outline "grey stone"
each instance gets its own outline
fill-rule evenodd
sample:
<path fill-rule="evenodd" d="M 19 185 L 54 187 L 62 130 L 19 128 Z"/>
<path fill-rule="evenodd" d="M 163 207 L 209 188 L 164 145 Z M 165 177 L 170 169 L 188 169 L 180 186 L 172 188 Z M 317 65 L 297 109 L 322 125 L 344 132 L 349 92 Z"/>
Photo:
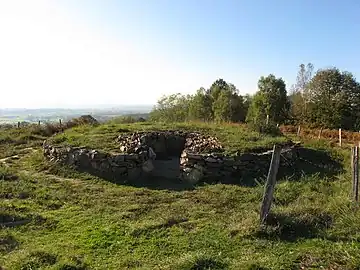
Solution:
<path fill-rule="evenodd" d="M 114 157 L 114 159 L 116 163 L 120 163 L 125 161 L 125 155 L 118 155 Z"/>
<path fill-rule="evenodd" d="M 142 166 L 143 171 L 147 172 L 148 173 L 154 170 L 154 166 L 151 160 L 148 160 L 144 162 Z"/>
<path fill-rule="evenodd" d="M 218 160 L 212 157 L 208 157 L 204 160 L 208 163 L 220 163 L 221 161 L 222 160 Z"/>

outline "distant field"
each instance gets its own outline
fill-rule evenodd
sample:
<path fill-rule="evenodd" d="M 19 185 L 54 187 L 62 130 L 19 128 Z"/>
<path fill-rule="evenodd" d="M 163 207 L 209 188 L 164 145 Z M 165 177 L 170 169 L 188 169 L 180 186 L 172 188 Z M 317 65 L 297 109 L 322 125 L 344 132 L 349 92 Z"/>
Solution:
<path fill-rule="evenodd" d="M 45 122 L 58 122 L 60 119 L 65 120 L 69 120 L 75 117 L 78 117 L 82 115 L 86 115 L 90 114 L 100 121 L 106 121 L 118 116 L 127 115 L 146 118 L 151 107 L 142 107 L 126 108 L 126 105 L 123 109 L 119 108 L 109 109 L 54 109 L 10 109 L 0 110 L 0 124 L 7 123 L 27 122 L 34 123 L 38 123 L 38 121 Z"/>
<path fill-rule="evenodd" d="M 34 134 L 35 130 L 23 128 L 0 132 L 1 153 L 5 152 L 19 155 L 5 164 L 10 167 L 0 166 L 0 266 L 10 270 L 31 269 L 172 269 L 178 270 L 193 269 L 249 269 L 360 269 L 360 213 L 350 201 L 351 179 L 350 174 L 349 149 L 331 148 L 325 140 L 307 140 L 304 145 L 318 155 L 313 161 L 312 171 L 304 169 L 299 177 L 288 175 L 278 180 L 271 218 L 266 227 L 259 227 L 259 210 L 263 192 L 264 179 L 258 179 L 255 186 L 228 184 L 209 184 L 199 185 L 190 190 L 175 191 L 170 189 L 142 188 L 115 184 L 85 173 L 80 173 L 66 168 L 50 173 L 42 154 L 40 146 L 45 136 Z M 50 139 L 62 144 L 83 145 L 98 149 L 111 150 L 117 147 L 114 139 L 122 132 L 161 129 L 174 129 L 195 130 L 218 136 L 229 152 L 271 147 L 273 143 L 286 141 L 287 137 L 271 137 L 250 131 L 246 125 L 226 125 L 191 123 L 179 123 L 170 125 L 150 123 L 123 124 L 107 123 L 97 127 L 83 126 L 72 128 Z M 337 172 L 328 167 L 330 159 L 342 169 Z"/>

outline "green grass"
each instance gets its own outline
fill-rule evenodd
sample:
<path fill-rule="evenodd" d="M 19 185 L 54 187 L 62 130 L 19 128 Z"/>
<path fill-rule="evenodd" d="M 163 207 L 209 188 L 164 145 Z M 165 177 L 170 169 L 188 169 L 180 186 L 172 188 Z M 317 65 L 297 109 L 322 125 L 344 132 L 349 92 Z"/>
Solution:
<path fill-rule="evenodd" d="M 10 156 L 15 155 L 22 151 L 24 148 L 35 147 L 40 146 L 47 137 L 40 134 L 36 134 L 34 127 L 25 127 L 20 129 L 14 128 L 0 128 L 0 159 Z"/>
<path fill-rule="evenodd" d="M 117 185 L 89 175 L 70 171 L 53 175 L 48 173 L 40 151 L 28 154 L 8 168 L 0 167 L 0 223 L 18 221 L 24 224 L 13 227 L 3 227 L 0 231 L 0 265 L 8 269 L 200 269 L 360 269 L 360 215 L 350 201 L 349 151 L 329 148 L 324 142 L 306 142 L 307 146 L 316 149 L 324 149 L 342 163 L 346 171 L 336 175 L 306 175 L 294 182 L 290 176 L 278 180 L 271 218 L 267 227 L 259 227 L 259 210 L 263 192 L 263 182 L 253 187 L 220 184 L 198 186 L 194 190 L 180 191 L 159 190 Z M 147 125 L 143 124 L 114 126 L 110 124 L 94 128 L 78 127 L 56 137 L 66 136 L 66 140 L 75 143 L 111 149 L 101 138 L 102 133 L 107 140 L 116 137 L 119 129 L 148 129 Z M 229 140 L 228 147 L 233 144 L 241 149 L 264 146 L 264 141 L 279 139 L 257 135 L 262 140 L 255 142 L 248 140 L 251 133 L 241 132 L 244 142 L 237 140 L 239 126 L 199 126 L 185 125 L 189 129 L 201 129 L 221 135 L 223 141 Z M 81 138 L 81 132 L 87 132 Z"/>
<path fill-rule="evenodd" d="M 51 141 L 57 144 L 68 144 L 76 146 L 85 146 L 97 149 L 101 149 L 107 151 L 119 151 L 119 145 L 115 140 L 120 134 L 138 131 L 167 130 L 175 130 L 195 131 L 214 136 L 218 138 L 225 148 L 227 152 L 233 153 L 239 151 L 241 152 L 253 150 L 257 148 L 271 148 L 274 143 L 281 143 L 287 141 L 287 137 L 279 136 L 274 137 L 249 130 L 245 125 L 229 124 L 225 124 L 187 123 L 173 123 L 175 124 L 143 122 L 127 124 L 119 124 L 111 123 L 101 125 L 97 127 L 87 126 L 81 126 L 67 130 L 65 132 L 54 137 Z"/>

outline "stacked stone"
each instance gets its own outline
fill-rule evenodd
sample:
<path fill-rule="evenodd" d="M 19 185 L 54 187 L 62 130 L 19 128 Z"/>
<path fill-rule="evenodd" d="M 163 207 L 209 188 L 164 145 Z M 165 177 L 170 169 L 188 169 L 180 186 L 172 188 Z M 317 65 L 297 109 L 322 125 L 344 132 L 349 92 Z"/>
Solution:
<path fill-rule="evenodd" d="M 154 149 L 155 152 L 162 152 L 171 151 L 169 152 L 182 151 L 183 148 L 188 152 L 198 153 L 223 152 L 223 147 L 217 138 L 200 134 L 195 132 L 188 132 L 190 133 L 174 130 L 176 131 L 168 131 L 137 132 L 130 134 L 123 134 L 118 137 L 117 140 L 120 144 L 120 149 L 122 152 L 135 153 L 150 146 Z"/>
<path fill-rule="evenodd" d="M 152 132 L 139 132 L 119 136 L 118 141 L 120 145 L 121 154 L 109 154 L 86 148 L 58 147 L 47 145 L 45 141 L 43 147 L 45 157 L 51 161 L 72 166 L 85 171 L 94 171 L 101 176 L 113 176 L 124 181 L 134 179 L 142 176 L 142 173 L 150 173 L 154 168 L 152 162 L 158 155 L 170 155 L 176 153 L 181 154 L 180 160 L 181 178 L 192 183 L 196 183 L 206 179 L 223 180 L 228 177 L 231 178 L 238 178 L 256 175 L 264 175 L 267 171 L 271 160 L 272 150 L 261 153 L 250 153 L 237 156 L 226 156 L 220 152 L 224 149 L 217 139 L 209 136 L 205 136 L 198 133 L 187 133 L 179 131 L 156 131 Z M 293 151 L 294 145 L 283 148 L 281 162 L 286 162 L 287 166 L 291 166 L 291 160 L 296 158 L 296 151 Z"/>
<path fill-rule="evenodd" d="M 50 145 L 44 144 L 43 147 L 45 157 L 51 162 L 59 163 L 59 164 L 71 166 L 82 171 L 95 172 L 100 176 L 108 177 L 109 176 L 114 176 L 114 178 L 123 180 L 128 179 L 134 179 L 141 176 L 142 172 L 149 172 L 152 168 L 151 160 L 154 159 L 154 153 L 151 148 L 147 151 L 142 151 L 138 153 L 124 154 L 110 154 L 99 152 L 100 151 L 84 148 L 60 147 L 55 147 Z"/>
<path fill-rule="evenodd" d="M 271 159 L 272 151 L 268 151 L 264 153 L 252 153 L 244 154 L 239 156 L 231 157 L 219 154 L 197 154 L 184 151 L 181 156 L 180 162 L 183 173 L 182 173 L 181 177 L 186 180 L 195 183 L 203 179 L 217 179 L 227 177 L 239 177 L 246 175 L 250 175 L 263 174 L 267 172 Z M 296 158 L 296 145 L 283 150 L 282 153 L 281 165 L 286 166 L 291 166 L 291 160 Z"/>
<path fill-rule="evenodd" d="M 202 153 L 219 152 L 223 151 L 223 147 L 217 138 L 210 136 L 203 135 L 199 133 L 193 133 L 188 133 L 186 137 L 186 141 L 184 149 L 188 152 L 197 153 Z"/>

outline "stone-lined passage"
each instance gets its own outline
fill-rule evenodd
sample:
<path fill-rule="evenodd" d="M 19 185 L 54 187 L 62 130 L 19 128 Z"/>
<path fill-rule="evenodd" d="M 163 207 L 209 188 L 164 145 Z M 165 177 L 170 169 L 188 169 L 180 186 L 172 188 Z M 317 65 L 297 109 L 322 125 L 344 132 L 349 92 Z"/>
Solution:
<path fill-rule="evenodd" d="M 164 158 L 174 156 L 180 157 L 181 153 L 185 150 L 191 152 L 200 153 L 223 152 L 224 148 L 216 137 L 214 137 L 195 132 L 188 132 L 173 130 L 166 131 L 138 132 L 130 134 L 120 134 L 116 141 L 119 143 L 121 151 L 127 153 L 137 153 L 141 151 L 146 150 L 150 147 L 154 150 L 157 155 L 157 158 Z"/>
<path fill-rule="evenodd" d="M 130 134 L 122 134 L 117 139 L 121 153 L 112 154 L 86 148 L 63 146 L 52 146 L 44 142 L 44 155 L 49 161 L 71 166 L 81 171 L 87 171 L 104 178 L 111 179 L 125 183 L 132 180 L 151 175 L 172 175 L 168 178 L 175 177 L 194 184 L 204 180 L 214 181 L 228 179 L 235 179 L 240 180 L 245 175 L 255 175 L 268 169 L 272 150 L 261 153 L 248 153 L 237 156 L 227 156 L 220 152 L 224 149 L 217 138 L 202 135 L 194 132 L 172 131 L 153 131 L 151 132 L 138 132 Z M 288 145 L 282 149 L 283 163 L 289 165 L 294 157 L 293 152 L 297 145 Z M 172 159 L 179 164 L 177 169 L 172 162 L 170 157 L 175 157 L 179 160 Z M 168 168 L 169 173 L 165 172 Z M 168 160 L 163 162 L 160 160 Z"/>

